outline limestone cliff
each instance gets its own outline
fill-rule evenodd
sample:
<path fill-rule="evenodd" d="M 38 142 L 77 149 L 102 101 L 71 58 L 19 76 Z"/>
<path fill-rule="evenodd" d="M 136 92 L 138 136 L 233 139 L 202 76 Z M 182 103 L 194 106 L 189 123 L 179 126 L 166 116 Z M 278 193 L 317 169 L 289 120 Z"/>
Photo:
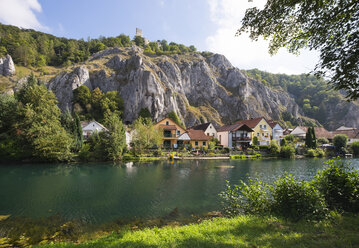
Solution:
<path fill-rule="evenodd" d="M 11 76 L 15 74 L 15 68 L 14 63 L 11 56 L 10 55 L 6 55 L 5 57 L 0 58 L 0 75 L 5 76 Z"/>
<path fill-rule="evenodd" d="M 124 121 L 131 122 L 136 119 L 141 108 L 148 108 L 155 120 L 159 120 L 172 111 L 176 111 L 181 119 L 189 126 L 204 121 L 211 121 L 219 125 L 232 122 L 239 119 L 262 116 L 279 120 L 283 111 L 287 111 L 295 117 L 300 119 L 302 113 L 292 97 L 287 92 L 270 89 L 261 83 L 246 76 L 238 69 L 232 66 L 230 62 L 222 55 L 216 54 L 206 58 L 197 53 L 184 55 L 162 56 L 146 56 L 140 48 L 115 48 L 106 50 L 96 54 L 84 64 L 70 72 L 63 72 L 48 83 L 48 88 L 54 91 L 59 101 L 59 105 L 62 110 L 72 107 L 73 90 L 84 84 L 92 90 L 97 87 L 104 91 L 119 91 L 124 100 L 125 106 Z"/>

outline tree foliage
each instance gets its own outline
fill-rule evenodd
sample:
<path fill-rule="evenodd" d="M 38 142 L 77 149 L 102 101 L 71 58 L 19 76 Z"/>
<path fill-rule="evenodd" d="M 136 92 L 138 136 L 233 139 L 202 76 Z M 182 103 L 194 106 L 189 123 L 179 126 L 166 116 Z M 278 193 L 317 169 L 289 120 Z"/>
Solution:
<path fill-rule="evenodd" d="M 180 126 L 185 129 L 185 126 L 178 116 L 176 112 L 173 111 L 168 114 L 168 118 L 169 118 Z"/>
<path fill-rule="evenodd" d="M 343 154 L 346 152 L 346 147 L 348 139 L 347 135 L 342 134 L 338 134 L 334 136 L 333 141 L 334 146 L 338 153 Z"/>
<path fill-rule="evenodd" d="M 315 69 L 317 75 L 323 76 L 324 75 L 329 76 L 331 84 L 337 89 L 341 89 L 345 90 L 348 99 L 356 100 L 359 96 L 359 31 L 357 27 L 359 26 L 359 2 L 354 0 L 348 0 L 340 1 L 334 0 L 302 1 L 268 0 L 263 10 L 254 7 L 247 10 L 237 34 L 241 34 L 249 31 L 251 39 L 256 40 L 261 36 L 270 41 L 269 47 L 269 51 L 272 55 L 277 52 L 279 48 L 286 47 L 291 53 L 298 53 L 300 49 L 305 48 L 317 50 L 320 52 L 320 60 Z"/>
<path fill-rule="evenodd" d="M 162 139 L 163 134 L 160 130 L 156 129 L 152 122 L 146 121 L 141 117 L 140 117 L 134 122 L 133 127 L 135 131 L 132 137 L 132 139 L 134 152 L 137 154 L 141 153 L 144 149 L 148 149 L 153 147 L 156 146 L 160 146 Z"/>
<path fill-rule="evenodd" d="M 114 161 L 121 159 L 123 151 L 126 146 L 126 142 L 125 129 L 123 124 L 122 121 L 119 116 L 115 113 L 109 112 L 111 113 L 106 114 L 104 122 L 108 130 L 109 131 L 105 133 L 105 141 L 104 139 L 105 149 L 107 154 L 107 158 Z"/>

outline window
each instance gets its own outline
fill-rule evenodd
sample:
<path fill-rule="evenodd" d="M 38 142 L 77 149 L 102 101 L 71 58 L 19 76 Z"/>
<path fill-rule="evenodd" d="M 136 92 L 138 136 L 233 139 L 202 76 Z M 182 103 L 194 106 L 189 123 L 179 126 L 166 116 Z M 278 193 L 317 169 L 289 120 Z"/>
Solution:
<path fill-rule="evenodd" d="M 166 125 L 169 125 L 169 121 L 166 121 Z"/>
<path fill-rule="evenodd" d="M 198 146 L 198 141 L 195 141 L 195 146 Z"/>
<path fill-rule="evenodd" d="M 206 146 L 206 142 L 204 140 L 203 142 L 203 146 Z"/>
<path fill-rule="evenodd" d="M 180 136 L 180 132 L 181 131 L 177 130 L 177 136 Z"/>
<path fill-rule="evenodd" d="M 221 135 L 219 135 L 219 140 L 221 143 Z"/>
<path fill-rule="evenodd" d="M 262 125 L 260 125 L 260 128 L 262 128 Z"/>
<path fill-rule="evenodd" d="M 208 136 L 211 134 L 207 133 L 207 137 Z"/>
<path fill-rule="evenodd" d="M 262 133 L 262 137 L 264 137 L 264 133 Z"/>
<path fill-rule="evenodd" d="M 258 138 L 260 135 L 258 132 L 257 134 Z"/>
<path fill-rule="evenodd" d="M 264 125 L 265 130 L 266 129 L 266 125 Z"/>

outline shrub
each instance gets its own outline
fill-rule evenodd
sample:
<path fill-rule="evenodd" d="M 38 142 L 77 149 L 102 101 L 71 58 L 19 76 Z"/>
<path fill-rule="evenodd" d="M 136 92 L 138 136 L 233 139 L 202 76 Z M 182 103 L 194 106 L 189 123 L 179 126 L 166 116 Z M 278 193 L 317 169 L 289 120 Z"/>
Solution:
<path fill-rule="evenodd" d="M 316 157 L 317 155 L 316 150 L 314 149 L 309 149 L 308 148 L 307 153 L 306 155 L 309 157 Z"/>
<path fill-rule="evenodd" d="M 356 170 L 353 171 L 349 164 L 346 163 L 341 160 L 329 160 L 323 170 L 318 172 L 316 176 L 316 185 L 319 190 L 324 196 L 326 202 L 327 202 L 329 209 L 334 210 L 354 212 L 359 212 L 359 176 Z"/>
<path fill-rule="evenodd" d="M 258 180 L 254 181 L 250 179 L 248 185 L 242 181 L 243 186 L 234 185 L 232 188 L 227 180 L 226 183 L 226 187 L 225 191 L 220 193 L 220 197 L 222 198 L 222 203 L 224 206 L 224 211 L 227 216 L 233 216 L 237 215 L 241 213 L 248 214 L 263 214 L 268 212 L 270 208 L 270 200 L 269 196 L 270 186 Z"/>
<path fill-rule="evenodd" d="M 273 141 L 269 147 L 269 151 L 271 155 L 276 156 L 279 154 L 280 150 L 280 147 L 275 143 Z"/>
<path fill-rule="evenodd" d="M 351 148 L 353 152 L 354 157 L 355 156 L 359 156 L 359 142 L 354 142 L 351 144 Z"/>
<path fill-rule="evenodd" d="M 90 161 L 91 159 L 91 154 L 90 150 L 91 148 L 90 144 L 83 144 L 80 150 L 79 151 L 78 156 L 81 161 Z"/>
<path fill-rule="evenodd" d="M 318 157 L 324 157 L 325 153 L 321 148 L 317 148 L 316 151 Z"/>
<path fill-rule="evenodd" d="M 225 153 L 229 153 L 230 152 L 230 148 L 226 147 L 223 148 L 223 149 Z"/>
<path fill-rule="evenodd" d="M 329 144 L 329 143 L 328 139 L 321 137 L 317 139 L 318 144 Z"/>
<path fill-rule="evenodd" d="M 281 139 L 280 144 L 280 146 L 285 146 L 287 143 L 286 139 Z"/>
<path fill-rule="evenodd" d="M 253 138 L 253 145 L 258 145 L 259 141 L 258 143 L 258 138 L 259 137 L 255 136 Z"/>
<path fill-rule="evenodd" d="M 286 158 L 290 158 L 294 157 L 295 153 L 295 149 L 291 146 L 286 145 L 286 146 L 281 147 L 280 154 L 281 157 Z"/>
<path fill-rule="evenodd" d="M 335 148 L 339 154 L 345 154 L 346 150 L 345 150 L 347 143 L 348 139 L 347 135 L 341 134 L 336 134 L 333 139 L 333 143 L 335 147 Z"/>
<path fill-rule="evenodd" d="M 269 146 L 267 145 L 260 145 L 258 146 L 260 150 L 268 150 L 269 148 Z"/>
<path fill-rule="evenodd" d="M 296 180 L 292 175 L 283 175 L 276 180 L 272 189 L 273 203 L 272 207 L 273 212 L 282 217 L 296 221 L 303 219 L 316 219 L 316 220 L 324 218 L 326 214 L 326 207 L 324 199 L 318 190 L 312 185 L 308 182 Z"/>

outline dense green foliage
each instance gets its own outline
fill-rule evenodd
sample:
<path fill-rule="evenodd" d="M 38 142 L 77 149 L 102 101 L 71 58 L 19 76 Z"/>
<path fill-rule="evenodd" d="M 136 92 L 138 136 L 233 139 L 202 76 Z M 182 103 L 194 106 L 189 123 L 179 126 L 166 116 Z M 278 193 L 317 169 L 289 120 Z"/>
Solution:
<path fill-rule="evenodd" d="M 282 146 L 280 150 L 280 156 L 284 158 L 293 158 L 295 155 L 295 149 L 290 145 L 284 145 L 286 146 Z"/>
<path fill-rule="evenodd" d="M 141 47 L 145 47 L 145 52 L 151 54 L 167 54 L 193 52 L 197 49 L 193 46 L 187 47 L 182 44 L 177 44 L 172 42 L 168 45 L 166 40 L 155 42 L 151 42 L 149 45 L 145 46 L 144 38 L 137 36 L 131 41 L 129 37 L 123 34 L 116 37 L 100 37 L 97 39 L 79 40 L 63 38 L 59 38 L 52 35 L 28 29 L 23 29 L 13 26 L 0 24 L 0 56 L 10 54 L 17 65 L 39 67 L 47 65 L 54 66 L 70 65 L 71 64 L 82 62 L 88 59 L 90 55 L 110 47 L 127 47 L 135 44 Z"/>
<path fill-rule="evenodd" d="M 160 130 L 156 129 L 154 125 L 150 119 L 144 119 L 140 116 L 133 124 L 133 128 L 135 131 L 133 134 L 132 138 L 132 142 L 133 152 L 137 155 L 141 153 L 146 149 L 157 147 L 161 145 L 163 133 Z"/>
<path fill-rule="evenodd" d="M 340 154 L 345 154 L 346 152 L 346 148 L 348 140 L 348 139 L 347 135 L 341 134 L 336 134 L 333 139 L 333 143 L 337 152 Z"/>
<path fill-rule="evenodd" d="M 275 181 L 273 185 L 267 184 L 258 180 L 254 181 L 250 180 L 248 184 L 241 182 L 243 186 L 230 186 L 228 182 L 226 188 L 220 195 L 223 201 L 225 213 L 230 216 L 234 216 L 241 213 L 252 214 L 274 214 L 278 216 L 297 221 L 301 219 L 314 220 L 324 219 L 328 213 L 327 209 L 355 213 L 359 212 L 359 176 L 357 171 L 349 168 L 349 165 L 339 160 L 329 160 L 326 167 L 322 170 L 317 172 L 316 178 L 311 182 L 299 181 L 291 175 L 284 174 Z"/>
<path fill-rule="evenodd" d="M 308 127 L 305 138 L 305 143 L 306 147 L 314 149 L 316 149 L 317 145 L 317 143 L 315 133 L 314 127 Z"/>
<path fill-rule="evenodd" d="M 317 173 L 315 182 L 317 187 L 324 197 L 326 202 L 329 209 L 341 211 L 354 212 L 359 212 L 359 176 L 357 171 L 352 169 L 349 164 L 343 161 L 339 160 L 329 160 L 325 168 Z"/>
<path fill-rule="evenodd" d="M 355 156 L 359 156 L 359 142 L 354 142 L 351 144 L 351 148 L 353 152 L 354 157 Z"/>
<path fill-rule="evenodd" d="M 91 93 L 87 86 L 83 85 L 74 90 L 74 101 L 73 99 L 74 107 L 74 112 L 78 114 L 82 119 L 94 119 L 98 121 L 103 121 L 106 114 L 110 112 L 115 113 L 121 117 L 124 109 L 124 104 L 123 100 L 118 91 L 111 91 L 104 93 L 98 88 L 94 89 Z"/>
<path fill-rule="evenodd" d="M 124 126 L 119 116 L 115 113 L 110 112 L 106 114 L 104 122 L 108 130 L 108 132 L 106 132 L 105 145 L 106 154 L 108 159 L 113 160 L 113 161 L 121 159 L 123 151 L 126 146 L 126 139 Z"/>
<path fill-rule="evenodd" d="M 359 41 L 358 29 L 359 11 L 359 2 L 355 0 L 345 0 L 341 1 L 331 0 L 305 1 L 294 1 L 279 0 L 275 1 L 268 1 L 262 10 L 255 7 L 247 10 L 238 33 L 249 32 L 252 39 L 256 40 L 261 36 L 270 41 L 269 50 L 271 54 L 276 53 L 282 47 L 286 47 L 291 53 L 298 53 L 300 49 L 305 48 L 317 50 L 320 52 L 320 59 L 315 69 L 317 75 L 325 75 L 330 77 L 330 83 L 337 89 L 343 89 L 350 100 L 359 98 L 359 68 L 358 63 L 359 51 L 358 47 Z"/>
<path fill-rule="evenodd" d="M 325 80 L 304 74 L 297 75 L 274 74 L 261 71 L 257 69 L 245 71 L 248 75 L 270 87 L 277 89 L 280 88 L 294 96 L 295 101 L 302 109 L 305 115 L 316 120 L 325 127 L 337 127 L 336 121 L 343 119 L 346 114 L 350 111 L 350 103 L 346 102 L 344 98 L 339 92 L 332 89 L 328 86 Z M 297 119 L 287 112 L 283 112 L 282 119 L 286 122 L 287 126 L 295 126 L 300 125 Z M 315 123 L 303 123 L 309 126 L 315 125 Z"/>
<path fill-rule="evenodd" d="M 149 110 L 147 109 L 149 108 L 142 108 L 139 113 L 139 116 L 137 117 L 142 117 L 144 119 L 151 119 L 152 117 L 152 116 Z"/>

